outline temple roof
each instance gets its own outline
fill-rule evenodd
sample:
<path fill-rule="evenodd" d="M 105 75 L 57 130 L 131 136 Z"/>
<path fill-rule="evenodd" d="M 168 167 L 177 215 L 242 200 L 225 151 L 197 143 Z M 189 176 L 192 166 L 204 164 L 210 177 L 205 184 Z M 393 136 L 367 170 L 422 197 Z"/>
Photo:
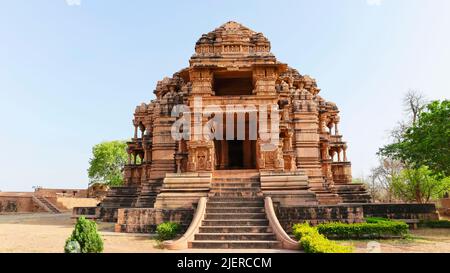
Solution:
<path fill-rule="evenodd" d="M 234 55 L 271 55 L 270 50 L 270 42 L 262 33 L 256 32 L 241 24 L 233 21 L 229 21 L 212 31 L 206 34 L 203 34 L 196 44 L 196 55 Z"/>
<path fill-rule="evenodd" d="M 258 33 L 254 31 L 247 27 L 246 27 L 239 23 L 233 21 L 229 21 L 212 31 L 206 34 L 203 34 L 201 38 L 198 40 L 197 44 L 207 43 L 212 42 L 222 42 L 230 39 L 250 42 L 250 41 L 254 40 L 269 41 L 263 35 L 262 33 Z"/>

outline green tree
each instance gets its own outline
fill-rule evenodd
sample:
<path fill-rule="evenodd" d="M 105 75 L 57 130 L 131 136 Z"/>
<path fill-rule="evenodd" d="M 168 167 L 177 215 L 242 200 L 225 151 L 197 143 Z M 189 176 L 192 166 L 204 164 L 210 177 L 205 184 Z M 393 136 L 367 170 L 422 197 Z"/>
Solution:
<path fill-rule="evenodd" d="M 382 156 L 398 159 L 410 166 L 416 168 L 423 166 L 427 166 L 434 174 L 439 174 L 443 177 L 450 176 L 450 101 L 445 100 L 443 101 L 435 101 L 428 104 L 425 111 L 421 112 L 417 121 L 415 122 L 402 133 L 400 138 L 394 143 L 381 148 L 379 152 Z"/>
<path fill-rule="evenodd" d="M 102 183 L 111 186 L 119 186 L 123 184 L 123 168 L 127 161 L 128 156 L 126 150 L 127 146 L 125 141 L 112 141 L 110 142 L 105 142 L 95 145 L 92 150 L 93 156 L 90 160 L 89 164 L 88 175 L 90 180 L 90 184 L 97 183 Z"/>
<path fill-rule="evenodd" d="M 443 197 L 444 194 L 450 190 L 450 176 L 443 179 L 438 176 L 433 174 L 428 167 L 423 166 L 416 169 L 405 169 L 398 174 L 393 176 L 392 181 L 392 187 L 394 194 L 403 201 L 408 202 L 426 203 L 433 199 L 437 199 Z"/>

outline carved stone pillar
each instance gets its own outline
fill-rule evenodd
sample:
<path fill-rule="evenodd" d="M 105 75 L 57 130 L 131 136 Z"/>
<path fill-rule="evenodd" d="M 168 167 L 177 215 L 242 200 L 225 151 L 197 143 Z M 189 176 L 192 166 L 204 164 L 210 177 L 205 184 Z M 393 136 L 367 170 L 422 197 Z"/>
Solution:
<path fill-rule="evenodd" d="M 343 157 L 344 162 L 348 162 L 346 151 L 347 149 L 347 145 L 344 145 L 343 148 L 343 155 L 344 159 Z"/>
<path fill-rule="evenodd" d="M 138 135 L 138 127 L 135 123 L 134 125 L 134 139 L 137 139 Z"/>
<path fill-rule="evenodd" d="M 197 96 L 195 95 L 202 96 L 211 96 L 213 93 L 212 87 L 213 75 L 210 69 L 204 68 L 205 69 L 198 68 L 191 71 L 190 72 L 190 76 L 192 84 L 192 95 Z"/>
<path fill-rule="evenodd" d="M 253 75 L 253 80 L 255 83 L 253 93 L 257 95 L 275 95 L 276 93 L 276 87 L 275 89 L 277 74 L 276 69 L 275 67 L 267 66 L 269 67 L 262 66 L 258 66 L 254 68 Z"/>

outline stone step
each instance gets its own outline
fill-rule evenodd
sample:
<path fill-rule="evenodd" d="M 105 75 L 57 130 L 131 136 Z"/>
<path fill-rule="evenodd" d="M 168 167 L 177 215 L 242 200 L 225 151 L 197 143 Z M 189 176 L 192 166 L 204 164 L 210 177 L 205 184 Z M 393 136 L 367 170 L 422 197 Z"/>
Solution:
<path fill-rule="evenodd" d="M 258 202 L 263 204 L 264 203 L 264 199 L 260 197 L 219 197 L 213 197 L 209 198 L 209 203 L 220 202 Z"/>
<path fill-rule="evenodd" d="M 195 241 L 206 240 L 215 240 L 238 241 L 276 241 L 276 236 L 272 233 L 200 233 L 195 235 L 194 239 Z"/>
<path fill-rule="evenodd" d="M 264 213 L 264 208 L 260 207 L 229 207 L 225 208 L 223 207 L 219 207 L 217 208 L 206 208 L 206 212 L 207 214 L 212 213 Z"/>
<path fill-rule="evenodd" d="M 213 183 L 215 182 L 211 183 L 211 187 L 212 189 L 221 188 L 259 188 L 260 186 L 260 184 L 256 182 L 240 183 L 234 183 L 236 182 L 230 183 Z"/>
<path fill-rule="evenodd" d="M 132 207 L 130 206 L 134 203 L 126 203 L 110 202 L 106 202 L 101 204 L 101 207 L 105 207 L 105 208 L 107 207 L 111 208 L 118 207 L 116 208 L 122 207 L 120 208 L 127 207 Z"/>
<path fill-rule="evenodd" d="M 109 203 L 132 203 L 138 197 L 128 198 L 114 198 L 108 197 L 104 199 L 102 203 L 104 204 Z"/>
<path fill-rule="evenodd" d="M 171 188 L 186 187 L 187 183 L 190 187 L 202 187 L 209 186 L 209 183 L 201 182 L 190 182 L 192 181 L 186 182 L 187 181 L 183 182 L 174 182 L 166 183 L 162 186 L 165 188 Z"/>
<path fill-rule="evenodd" d="M 207 192 L 211 189 L 208 187 L 202 187 L 192 188 L 190 187 L 176 188 L 165 187 L 161 189 L 161 192 L 197 192 L 202 191 Z M 186 186 L 186 184 L 183 185 Z"/>
<path fill-rule="evenodd" d="M 265 226 L 203 226 L 199 227 L 199 233 L 268 233 L 272 232 L 272 229 L 268 226 L 263 225 Z"/>
<path fill-rule="evenodd" d="M 61 211 L 46 198 L 42 196 L 37 196 L 36 198 L 45 206 L 52 212 L 55 213 L 61 213 Z"/>
<path fill-rule="evenodd" d="M 214 197 L 228 197 L 235 198 L 244 197 L 242 198 L 249 197 L 256 197 L 258 196 L 258 192 L 257 191 L 247 192 L 226 192 L 220 191 L 214 192 L 214 191 L 210 193 L 212 193 Z"/>
<path fill-rule="evenodd" d="M 266 217 L 265 213 L 207 213 L 205 217 L 206 220 L 225 219 L 247 219 L 266 219 Z"/>
<path fill-rule="evenodd" d="M 244 201 L 240 202 L 237 201 L 233 202 L 208 202 L 207 207 L 208 208 L 221 208 L 248 207 L 259 207 L 263 206 L 263 203 L 259 201 Z"/>
<path fill-rule="evenodd" d="M 216 219 L 212 220 L 203 220 L 202 225 L 203 226 L 265 226 L 269 224 L 268 220 L 266 219 L 234 219 L 228 220 L 230 219 L 225 219 L 217 220 L 219 219 Z"/>
<path fill-rule="evenodd" d="M 113 187 L 107 192 L 107 196 L 123 196 L 136 195 L 138 191 L 139 190 L 135 187 Z"/>
<path fill-rule="evenodd" d="M 250 192 L 257 192 L 261 189 L 258 187 L 211 187 L 211 191 L 215 191 L 230 192 L 241 192 L 245 191 Z"/>
<path fill-rule="evenodd" d="M 254 178 L 214 178 L 210 181 L 213 183 L 243 183 L 254 182 L 258 182 L 261 180 L 257 177 L 252 177 Z"/>
<path fill-rule="evenodd" d="M 274 249 L 281 248 L 281 243 L 277 241 L 229 241 L 206 240 L 202 241 L 198 241 L 190 242 L 189 245 L 190 248 L 196 248 L 217 249 L 215 248 L 222 249 Z"/>
<path fill-rule="evenodd" d="M 260 174 L 258 170 L 215 170 L 213 176 L 213 178 L 228 178 L 226 177 L 235 178 L 242 178 L 259 177 Z"/>

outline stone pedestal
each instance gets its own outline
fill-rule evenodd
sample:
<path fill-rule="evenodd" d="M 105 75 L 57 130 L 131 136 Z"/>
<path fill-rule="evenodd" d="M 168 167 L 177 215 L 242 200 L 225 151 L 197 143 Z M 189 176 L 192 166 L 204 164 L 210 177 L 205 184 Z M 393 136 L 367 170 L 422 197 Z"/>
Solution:
<path fill-rule="evenodd" d="M 178 174 L 172 173 L 168 173 L 164 179 L 160 194 L 158 194 L 154 207 L 158 209 L 191 209 L 198 201 L 202 197 L 207 197 L 210 190 L 212 177 L 211 172 L 200 172 L 198 173 L 184 173 Z"/>
<path fill-rule="evenodd" d="M 261 190 L 265 196 L 270 196 L 274 202 L 278 203 L 284 207 L 288 207 L 302 205 L 317 205 L 318 203 L 315 193 L 311 191 L 308 182 L 308 178 L 304 171 L 288 172 L 272 172 L 260 171 Z"/>

